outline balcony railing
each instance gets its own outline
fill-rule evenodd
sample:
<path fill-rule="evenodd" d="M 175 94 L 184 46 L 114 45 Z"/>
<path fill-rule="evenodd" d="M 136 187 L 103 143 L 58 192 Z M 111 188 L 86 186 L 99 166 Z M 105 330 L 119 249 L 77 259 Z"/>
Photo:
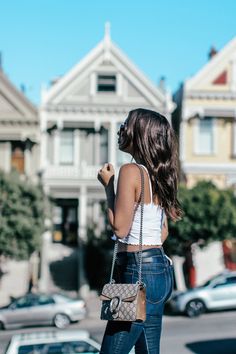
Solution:
<path fill-rule="evenodd" d="M 47 166 L 44 172 L 44 179 L 88 179 L 93 180 L 97 178 L 97 173 L 101 166 L 93 165 L 88 165 L 84 163 L 78 166 L 53 165 Z"/>

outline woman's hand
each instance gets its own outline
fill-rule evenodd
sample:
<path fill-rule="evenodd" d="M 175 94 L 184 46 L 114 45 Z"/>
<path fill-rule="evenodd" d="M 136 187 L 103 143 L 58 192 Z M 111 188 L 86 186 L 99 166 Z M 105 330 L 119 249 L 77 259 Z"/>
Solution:
<path fill-rule="evenodd" d="M 114 181 L 114 175 L 115 173 L 113 165 L 109 163 L 106 163 L 98 172 L 97 178 L 101 184 L 105 187 L 107 187 L 109 183 Z"/>

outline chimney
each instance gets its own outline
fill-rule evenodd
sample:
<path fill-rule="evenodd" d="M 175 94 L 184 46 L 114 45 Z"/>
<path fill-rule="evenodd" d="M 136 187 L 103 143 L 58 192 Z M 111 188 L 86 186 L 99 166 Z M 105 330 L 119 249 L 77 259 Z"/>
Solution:
<path fill-rule="evenodd" d="M 54 85 L 60 80 L 61 76 L 58 76 L 54 78 L 50 81 L 50 86 L 53 86 Z"/>
<path fill-rule="evenodd" d="M 26 88 L 24 84 L 22 83 L 20 86 L 20 88 L 21 92 L 25 94 L 26 90 Z"/>
<path fill-rule="evenodd" d="M 216 52 L 218 52 L 214 46 L 212 46 L 208 54 L 209 61 L 210 60 L 218 53 Z"/>
<path fill-rule="evenodd" d="M 166 80 L 165 76 L 161 76 L 159 82 L 158 86 L 161 91 L 165 92 L 166 86 Z"/>

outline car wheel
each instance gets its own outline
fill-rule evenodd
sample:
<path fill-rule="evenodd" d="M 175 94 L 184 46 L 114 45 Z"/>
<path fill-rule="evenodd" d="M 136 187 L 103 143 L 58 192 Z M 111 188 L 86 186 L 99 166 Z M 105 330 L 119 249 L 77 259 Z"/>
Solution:
<path fill-rule="evenodd" d="M 0 330 L 4 330 L 4 323 L 0 321 Z"/>
<path fill-rule="evenodd" d="M 194 299 L 190 301 L 189 301 L 186 306 L 185 311 L 188 317 L 192 318 L 195 317 L 199 316 L 206 311 L 206 307 L 203 301 L 198 299 Z"/>
<path fill-rule="evenodd" d="M 54 318 L 54 325 L 58 328 L 62 329 L 68 327 L 70 323 L 71 322 L 69 317 L 65 314 L 56 314 Z"/>

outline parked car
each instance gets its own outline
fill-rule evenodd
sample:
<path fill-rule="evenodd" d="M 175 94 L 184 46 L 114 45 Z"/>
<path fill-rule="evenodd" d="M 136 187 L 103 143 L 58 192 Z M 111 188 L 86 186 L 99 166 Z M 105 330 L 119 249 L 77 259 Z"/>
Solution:
<path fill-rule="evenodd" d="M 40 354 L 75 354 L 82 353 L 86 354 L 99 353 L 100 351 L 100 344 L 91 338 L 88 331 L 76 329 L 77 330 L 64 330 L 49 332 L 40 332 L 15 335 L 12 338 L 5 353 L 6 354 L 31 354 L 35 353 Z M 134 354 L 134 350 L 133 348 L 129 354 Z"/>
<path fill-rule="evenodd" d="M 84 300 L 75 300 L 60 294 L 54 294 L 50 295 L 46 294 L 34 294 L 30 293 L 14 300 L 7 306 L 0 308 L 0 329 L 16 327 L 38 325 L 54 325 L 58 328 L 65 328 L 72 322 L 78 321 L 85 318 L 87 312 Z"/>
<path fill-rule="evenodd" d="M 226 271 L 208 280 L 204 285 L 203 285 L 184 292 L 174 292 L 169 302 L 169 306 L 173 312 L 181 313 L 185 313 L 188 317 L 194 317 L 198 316 L 204 312 L 208 310 L 236 309 L 236 271 Z"/>
<path fill-rule="evenodd" d="M 93 340 L 90 336 L 88 331 L 80 330 L 64 330 L 48 332 L 39 332 L 16 335 L 12 337 L 5 354 L 30 354 L 34 353 L 41 354 L 71 354 L 84 353 L 88 354 L 93 353 L 99 353 L 100 348 L 100 344 Z"/>

